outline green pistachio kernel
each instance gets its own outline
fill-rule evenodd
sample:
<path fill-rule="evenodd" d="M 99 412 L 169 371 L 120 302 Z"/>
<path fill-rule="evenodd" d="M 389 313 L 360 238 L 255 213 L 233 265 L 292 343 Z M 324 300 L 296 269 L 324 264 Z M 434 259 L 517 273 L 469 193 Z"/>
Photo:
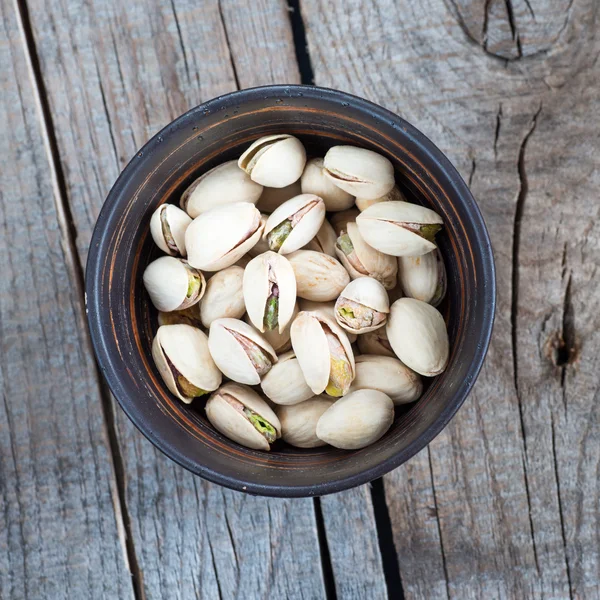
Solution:
<path fill-rule="evenodd" d="M 200 288 L 201 283 L 199 277 L 195 275 L 190 275 L 189 282 L 188 280 L 187 298 L 191 298 L 197 294 Z"/>
<path fill-rule="evenodd" d="M 177 384 L 183 395 L 189 398 L 193 398 L 201 396 L 209 392 L 197 387 L 188 381 L 183 375 L 179 374 L 177 377 Z"/>
<path fill-rule="evenodd" d="M 279 298 L 275 296 L 271 296 L 268 300 L 266 306 L 264 318 L 264 325 L 267 330 L 272 330 L 276 328 L 278 324 L 278 310 Z"/>
<path fill-rule="evenodd" d="M 355 317 L 354 311 L 350 308 L 340 307 L 339 312 L 342 317 L 346 319 L 354 319 Z"/>
<path fill-rule="evenodd" d="M 439 224 L 428 224 L 420 227 L 419 230 L 419 234 L 425 239 L 433 243 L 436 235 L 441 229 L 443 227 Z"/>
<path fill-rule="evenodd" d="M 348 234 L 346 233 L 338 237 L 336 244 L 346 256 L 350 255 L 354 250 L 352 242 Z"/>
<path fill-rule="evenodd" d="M 325 390 L 328 395 L 335 397 L 341 397 L 348 389 L 352 381 L 352 375 L 351 366 L 347 358 L 337 358 L 331 357 L 330 361 L 331 365 L 330 375 L 328 384 Z"/>
<path fill-rule="evenodd" d="M 276 439 L 277 435 L 276 430 L 270 423 L 249 408 L 245 407 L 243 411 L 245 415 L 258 432 L 262 434 L 269 443 L 273 443 Z"/>
<path fill-rule="evenodd" d="M 281 247 L 291 232 L 293 227 L 290 219 L 286 219 L 272 230 L 271 230 L 267 236 L 267 240 L 269 247 L 272 251 L 278 251 Z"/>

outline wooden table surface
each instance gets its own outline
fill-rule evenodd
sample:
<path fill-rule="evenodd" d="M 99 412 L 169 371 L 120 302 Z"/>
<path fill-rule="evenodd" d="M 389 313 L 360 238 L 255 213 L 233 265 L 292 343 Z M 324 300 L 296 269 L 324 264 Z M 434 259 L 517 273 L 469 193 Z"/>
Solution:
<path fill-rule="evenodd" d="M 0 380 L 4 394 L 0 412 L 0 599 L 58 599 L 117 598 L 156 599 L 355 598 L 458 599 L 600 599 L 600 25 L 598 0 L 302 0 L 289 7 L 284 0 L 0 0 Z M 346 90 L 381 104 L 418 126 L 450 157 L 474 192 L 490 229 L 497 267 L 498 309 L 492 347 L 473 393 L 444 433 L 409 462 L 371 485 L 319 499 L 280 500 L 249 497 L 200 480 L 165 458 L 136 430 L 112 399 L 96 370 L 84 317 L 82 278 L 92 229 L 106 194 L 122 168 L 146 140 L 175 117 L 203 101 L 238 88 L 299 81 Z"/>

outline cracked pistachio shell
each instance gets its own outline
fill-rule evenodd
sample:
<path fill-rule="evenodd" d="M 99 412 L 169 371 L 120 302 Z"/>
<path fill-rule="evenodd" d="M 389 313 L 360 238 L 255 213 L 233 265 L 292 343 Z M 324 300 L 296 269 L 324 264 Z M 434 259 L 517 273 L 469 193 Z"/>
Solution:
<path fill-rule="evenodd" d="M 335 300 L 350 280 L 348 273 L 341 263 L 334 258 L 325 254 L 309 250 L 299 250 L 287 256 L 287 257 L 295 273 L 298 297 L 319 302 L 324 302 Z"/>
<path fill-rule="evenodd" d="M 150 229 L 153 240 L 162 251 L 172 256 L 180 255 L 186 257 L 185 237 L 185 233 L 192 220 L 186 213 L 174 205 L 168 204 L 163 204 L 156 209 L 151 218 L 150 223 Z"/>
<path fill-rule="evenodd" d="M 186 231 L 186 244 L 188 255 L 188 260 L 193 267 L 210 271 L 218 271 L 234 264 L 248 252 L 259 240 L 263 231 L 260 213 L 252 203 L 231 203 L 208 210 L 195 218 Z"/>
<path fill-rule="evenodd" d="M 350 367 L 350 377 L 346 384 L 348 389 L 355 375 L 354 364 L 354 357 L 350 342 L 346 334 L 335 321 L 323 313 L 315 311 L 316 312 L 300 312 L 292 324 L 291 329 L 291 338 L 293 350 L 299 363 L 306 382 L 314 394 L 320 394 L 324 392 L 329 383 L 331 372 L 331 352 L 324 328 L 325 325 L 338 340 L 348 360 Z"/>
<path fill-rule="evenodd" d="M 200 302 L 193 305 L 188 308 L 177 311 L 166 312 L 158 311 L 158 322 L 159 326 L 165 325 L 182 324 L 190 325 L 198 328 L 202 326 L 200 315 Z"/>
<path fill-rule="evenodd" d="M 442 373 L 446 367 L 449 355 L 449 341 L 445 323 L 443 317 L 437 309 L 424 302 L 410 298 L 403 298 L 396 301 L 392 306 L 386 329 L 390 344 L 398 358 L 407 366 L 423 376 L 432 377 Z"/>
<path fill-rule="evenodd" d="M 292 318 L 296 302 L 296 281 L 293 269 L 288 260 L 283 256 L 271 251 L 267 251 L 251 260 L 244 271 L 243 280 L 243 294 L 247 313 L 252 323 L 261 333 L 265 333 L 265 315 L 273 281 L 277 283 L 278 291 L 277 321 L 279 333 L 282 333 Z"/>
<path fill-rule="evenodd" d="M 396 358 L 388 339 L 386 331 L 386 328 L 380 328 L 373 331 L 362 334 L 357 337 L 357 345 L 361 354 L 368 355 L 378 355 Z"/>
<path fill-rule="evenodd" d="M 325 173 L 332 183 L 356 197 L 367 199 L 378 198 L 388 193 L 395 185 L 393 165 L 387 158 L 371 150 L 350 146 L 334 146 L 326 154 L 324 160 Z"/>
<path fill-rule="evenodd" d="M 277 208 L 268 218 L 264 228 L 264 237 L 268 239 L 269 234 L 276 228 L 286 221 L 294 219 L 294 215 L 303 211 L 307 210 L 293 227 L 279 248 L 270 247 L 282 254 L 288 254 L 304 246 L 317 234 L 325 219 L 325 206 L 322 199 L 312 194 L 302 194 L 287 201 Z M 312 204 L 312 208 L 306 208 Z"/>
<path fill-rule="evenodd" d="M 426 302 L 435 307 L 439 305 L 445 296 L 447 283 L 445 266 L 440 250 L 436 249 L 431 252 L 420 256 L 414 256 L 398 257 L 398 269 L 399 281 L 406 296 Z"/>
<path fill-rule="evenodd" d="M 356 208 L 352 208 L 347 210 L 338 212 L 330 216 L 330 222 L 336 234 L 336 237 L 339 236 L 342 230 L 347 230 L 347 224 L 351 222 L 355 222 L 357 217 L 360 213 Z"/>
<path fill-rule="evenodd" d="M 320 197 L 324 200 L 327 212 L 346 210 L 354 205 L 354 196 L 336 185 L 326 176 L 324 168 L 324 160 L 321 158 L 313 158 L 307 162 L 301 178 L 301 183 L 302 193 L 307 193 L 314 194 Z"/>
<path fill-rule="evenodd" d="M 291 323 L 299 312 L 298 303 L 295 303 L 292 318 L 281 334 L 278 330 L 279 329 L 267 330 L 261 334 L 264 338 L 273 348 L 277 354 L 286 352 L 291 350 L 290 329 Z M 244 319 L 247 323 L 252 324 L 247 314 Z"/>
<path fill-rule="evenodd" d="M 303 145 L 297 138 L 286 134 L 277 134 L 263 137 L 255 141 L 241 156 L 238 162 L 238 167 L 249 174 L 252 180 L 264 186 L 275 188 L 282 188 L 290 185 L 295 182 L 301 177 L 306 161 L 306 153 Z"/>
<path fill-rule="evenodd" d="M 257 208 L 264 213 L 271 213 L 278 207 L 286 201 L 302 193 L 300 181 L 295 182 L 282 188 L 276 188 L 264 187 L 260 198 L 257 204 Z"/>
<path fill-rule="evenodd" d="M 251 248 L 248 252 L 248 256 L 252 258 L 269 251 L 269 246 L 267 241 L 264 235 L 264 227 L 266 224 L 269 215 L 261 215 L 261 225 L 263 228 L 263 234 L 255 246 Z"/>
<path fill-rule="evenodd" d="M 316 312 L 323 312 L 329 319 L 335 320 L 335 301 L 323 302 L 319 302 L 303 299 L 299 299 L 299 311 Z M 346 334 L 351 344 L 353 344 L 357 339 L 357 335 L 346 330 Z"/>
<path fill-rule="evenodd" d="M 397 270 L 398 266 L 396 258 L 378 251 L 365 242 L 356 223 L 348 222 L 346 225 L 346 232 L 350 239 L 354 250 L 355 260 L 345 254 L 337 241 L 335 249 L 337 257 L 349 273 L 352 279 L 369 276 L 376 279 L 382 283 L 386 289 L 392 289 L 396 286 L 397 280 Z M 358 261 L 360 270 L 356 268 L 356 261 Z"/>
<path fill-rule="evenodd" d="M 196 269 L 190 267 L 185 260 L 168 256 L 163 256 L 150 263 L 146 268 L 143 275 L 143 282 L 153 304 L 159 311 L 166 312 L 188 308 L 199 301 L 205 292 L 206 283 L 203 274 Z M 192 295 L 188 297 L 190 289 L 190 278 L 193 274 L 199 278 L 199 285 L 195 290 Z"/>
<path fill-rule="evenodd" d="M 381 391 L 390 397 L 396 406 L 415 401 L 421 396 L 423 388 L 421 377 L 396 358 L 372 355 L 360 355 L 355 358 L 356 376 L 349 391 L 351 392 L 362 389 L 373 389 Z"/>
<path fill-rule="evenodd" d="M 350 450 L 363 448 L 377 441 L 388 431 L 394 420 L 394 405 L 391 399 L 384 393 L 377 390 L 365 389 L 353 392 L 335 402 L 320 418 L 317 424 L 316 431 L 317 437 L 323 441 L 335 447 Z"/>
<path fill-rule="evenodd" d="M 388 193 L 380 197 L 372 199 L 359 198 L 357 197 L 355 202 L 356 206 L 360 211 L 364 211 L 370 206 L 381 202 L 392 201 L 407 201 L 404 195 L 398 187 L 399 186 L 394 186 Z"/>
<path fill-rule="evenodd" d="M 245 202 L 256 204 L 262 192 L 263 187 L 251 179 L 248 174 L 238 168 L 237 161 L 233 160 L 224 163 L 213 168 L 194 181 L 183 194 L 180 201 L 180 206 L 193 218 L 212 208 L 235 202 Z"/>
<path fill-rule="evenodd" d="M 200 316 L 203 327 L 209 328 L 213 321 L 220 318 L 231 318 L 238 319 L 242 317 L 246 311 L 242 288 L 244 269 L 234 265 L 216 273 L 209 279 L 204 296 L 200 305 Z"/>
<path fill-rule="evenodd" d="M 282 430 L 282 439 L 291 445 L 302 448 L 313 448 L 326 445 L 326 443 L 319 439 L 316 434 L 317 423 L 325 411 L 334 403 L 334 399 L 323 396 L 316 396 L 298 404 L 287 406 L 279 406 L 275 409 L 280 421 Z"/>
<path fill-rule="evenodd" d="M 207 393 L 217 389 L 221 383 L 222 377 L 209 352 L 207 336 L 200 329 L 184 324 L 159 326 L 152 345 L 152 355 L 158 370 L 170 391 L 181 400 L 186 403 L 191 403 L 193 399 L 183 394 L 176 380 L 176 375 L 172 370 L 169 362 L 189 383 Z"/>
<path fill-rule="evenodd" d="M 327 254 L 333 257 L 336 257 L 335 247 L 337 236 L 333 228 L 326 218 L 324 220 L 321 227 L 313 239 L 306 244 L 303 249 L 310 250 Z"/>
<path fill-rule="evenodd" d="M 366 326 L 359 329 L 354 329 L 342 321 L 339 310 L 345 299 L 346 299 L 386 315 L 390 312 L 388 295 L 382 284 L 373 278 L 366 277 L 362 277 L 350 282 L 341 293 L 335 304 L 335 318 L 338 324 L 346 331 L 357 334 L 363 334 L 377 329 L 384 326 L 386 322 L 385 318 L 380 324 L 373 326 Z"/>
<path fill-rule="evenodd" d="M 230 396 L 247 408 L 258 414 L 276 430 L 277 438 L 281 437 L 281 425 L 277 416 L 264 400 L 253 389 L 234 383 L 227 383 L 210 396 L 206 405 L 206 414 L 209 421 L 219 432 L 228 438 L 246 447 L 259 450 L 270 451 L 270 445 L 266 438 L 256 429 L 245 415 L 225 400 L 225 396 Z"/>
<path fill-rule="evenodd" d="M 215 363 L 225 376 L 234 381 L 251 385 L 260 384 L 261 376 L 246 352 L 244 348 L 232 333 L 232 331 L 243 336 L 258 347 L 269 362 L 266 367 L 266 373 L 271 365 L 277 362 L 277 356 L 271 345 L 251 326 L 241 320 L 230 318 L 221 318 L 213 321 L 210 326 L 208 343 L 211 354 Z"/>
<path fill-rule="evenodd" d="M 356 220 L 360 232 L 365 241 L 374 248 L 385 254 L 396 256 L 418 256 L 428 253 L 436 248 L 435 244 L 407 227 L 407 225 L 417 228 L 427 226 L 440 228 L 443 224 L 442 218 L 435 212 L 419 205 L 397 201 L 391 201 L 372 205 L 360 214 Z"/>
<path fill-rule="evenodd" d="M 278 357 L 278 362 L 264 377 L 261 382 L 261 387 L 265 395 L 274 403 L 280 405 L 291 405 L 299 403 L 309 399 L 314 395 L 311 389 L 306 382 L 298 361 L 293 351 L 285 353 Z"/>

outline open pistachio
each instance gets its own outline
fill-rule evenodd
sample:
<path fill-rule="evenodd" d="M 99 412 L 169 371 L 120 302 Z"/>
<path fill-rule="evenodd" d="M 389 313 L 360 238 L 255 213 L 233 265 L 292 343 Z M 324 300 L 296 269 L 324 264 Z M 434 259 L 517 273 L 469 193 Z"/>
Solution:
<path fill-rule="evenodd" d="M 275 188 L 283 188 L 295 182 L 300 178 L 306 162 L 306 153 L 303 145 L 297 138 L 286 134 L 278 134 L 263 137 L 255 141 L 241 156 L 238 162 L 238 166 L 251 176 L 252 180 L 264 186 Z"/>
<path fill-rule="evenodd" d="M 376 390 L 365 389 L 356 391 L 337 401 L 320 417 L 316 429 L 316 434 L 319 439 L 335 447 L 350 450 L 366 447 L 381 438 L 388 430 L 392 424 L 394 417 L 394 405 L 391 399 L 384 393 Z"/>
<path fill-rule="evenodd" d="M 210 396 L 206 405 L 206 414 L 209 421 L 218 431 L 230 439 L 246 447 L 259 450 L 270 450 L 271 444 L 281 437 L 281 427 L 278 417 L 263 399 L 253 389 L 234 383 L 227 383 Z"/>
<path fill-rule="evenodd" d="M 238 168 L 236 160 L 223 163 L 213 168 L 194 181 L 183 194 L 180 201 L 180 206 L 193 218 L 212 208 L 233 202 L 247 202 L 256 204 L 263 190 L 262 185 L 255 182 L 243 171 Z"/>
<path fill-rule="evenodd" d="M 168 256 L 163 256 L 150 263 L 146 268 L 143 275 L 143 282 L 155 307 L 160 311 L 167 312 L 188 308 L 199 301 L 203 296 L 206 284 L 203 274 L 198 270 L 190 266 L 185 260 Z"/>
<path fill-rule="evenodd" d="M 326 175 L 324 168 L 324 160 L 321 158 L 313 158 L 307 162 L 301 178 L 302 193 L 307 193 L 314 194 L 322 198 L 325 203 L 327 211 L 340 211 L 350 208 L 354 203 L 354 199 L 353 195 L 345 191 L 333 183 Z"/>
<path fill-rule="evenodd" d="M 150 221 L 150 229 L 153 240 L 162 251 L 172 256 L 186 256 L 185 237 L 185 232 L 192 220 L 185 212 L 173 205 L 169 204 L 162 204 L 153 214 Z"/>
<path fill-rule="evenodd" d="M 449 355 L 449 341 L 444 319 L 437 309 L 422 301 L 410 298 L 401 298 L 392 305 L 387 327 L 389 342 L 395 353 L 404 364 L 421 375 L 432 377 L 443 372 L 447 364 Z"/>
<path fill-rule="evenodd" d="M 335 319 L 342 328 L 352 333 L 361 334 L 373 331 L 385 325 L 389 311 L 388 295 L 384 287 L 375 278 L 363 277 L 350 282 L 341 293 L 335 304 Z"/>
<path fill-rule="evenodd" d="M 326 218 L 324 220 L 321 227 L 313 239 L 308 242 L 303 248 L 304 249 L 323 253 L 334 257 L 336 256 L 335 247 L 337 236 L 334 230 Z"/>
<path fill-rule="evenodd" d="M 282 204 L 286 201 L 302 193 L 300 181 L 295 182 L 282 188 L 276 188 L 264 187 L 256 207 L 263 213 L 271 213 Z"/>
<path fill-rule="evenodd" d="M 281 424 L 282 440 L 296 447 L 305 448 L 313 448 L 325 445 L 326 443 L 318 438 L 316 434 L 317 423 L 325 411 L 333 404 L 334 399 L 323 396 L 315 396 L 301 403 L 289 406 L 279 406 L 275 409 Z"/>
<path fill-rule="evenodd" d="M 355 202 L 357 207 L 360 211 L 364 211 L 370 206 L 381 202 L 392 201 L 407 201 L 404 195 L 398 187 L 399 186 L 394 186 L 389 192 L 380 197 L 372 199 L 359 198 L 357 197 Z"/>
<path fill-rule="evenodd" d="M 359 355 L 355 359 L 356 376 L 349 391 L 351 392 L 361 389 L 373 389 L 381 391 L 390 397 L 395 405 L 409 403 L 418 399 L 421 395 L 423 387 L 421 377 L 396 358 L 372 355 Z"/>
<path fill-rule="evenodd" d="M 264 234 L 270 249 L 281 254 L 288 254 L 300 248 L 310 241 L 318 232 L 325 218 L 325 206 L 322 199 L 312 194 L 302 194 L 287 201 L 277 208 L 268 218 L 264 230 Z"/>
<path fill-rule="evenodd" d="M 214 274 L 207 283 L 206 290 L 200 306 L 200 314 L 202 325 L 208 329 L 214 320 L 221 318 L 231 318 L 238 319 L 242 317 L 246 309 L 243 294 L 242 285 L 244 273 L 244 269 L 234 265 Z"/>
<path fill-rule="evenodd" d="M 244 271 L 243 280 L 243 294 L 247 312 L 252 323 L 261 332 L 277 329 L 281 334 L 292 318 L 296 301 L 296 281 L 293 269 L 288 260 L 284 257 L 272 251 L 268 251 L 251 260 Z"/>
<path fill-rule="evenodd" d="M 392 289 L 396 286 L 397 262 L 395 257 L 379 252 L 366 243 L 361 234 L 356 223 L 348 222 L 345 230 L 343 229 L 336 241 L 336 252 L 337 256 L 352 278 L 371 277 L 381 282 L 386 289 Z"/>
<path fill-rule="evenodd" d="M 351 222 L 355 222 L 357 217 L 360 213 L 357 209 L 353 208 L 343 211 L 337 212 L 331 215 L 329 220 L 337 236 L 341 234 L 342 230 L 347 230 L 347 224 Z"/>
<path fill-rule="evenodd" d="M 185 324 L 163 325 L 158 329 L 152 345 L 152 355 L 158 370 L 170 391 L 185 403 L 190 403 L 194 399 L 218 388 L 221 383 L 222 377 L 209 352 L 207 337 L 201 330 Z"/>
<path fill-rule="evenodd" d="M 277 361 L 276 353 L 267 341 L 253 328 L 245 322 L 231 318 L 215 319 L 211 324 L 209 332 L 209 349 L 214 361 L 225 376 L 237 382 L 252 385 L 259 384 L 262 376 L 266 374 Z"/>
<path fill-rule="evenodd" d="M 181 324 L 185 324 L 200 328 L 202 325 L 200 315 L 200 303 L 196 303 L 188 308 L 176 311 L 166 312 L 158 311 L 158 322 L 159 326 L 166 325 Z"/>
<path fill-rule="evenodd" d="M 302 402 L 310 398 L 314 395 L 311 389 L 306 382 L 298 361 L 293 351 L 282 354 L 278 357 L 278 361 L 269 372 L 263 378 L 261 382 L 261 387 L 265 395 L 274 403 L 280 405 L 290 405 Z"/>
<path fill-rule="evenodd" d="M 320 312 L 300 312 L 292 324 L 291 329 L 291 337 L 292 345 L 307 384 L 316 395 L 325 391 L 329 396 L 338 397 L 346 394 L 355 376 L 354 367 L 354 357 L 350 343 L 344 331 L 338 326 L 336 322 Z"/>
<path fill-rule="evenodd" d="M 295 274 L 297 287 L 297 295 L 301 298 L 314 301 L 325 302 L 336 299 L 340 293 L 349 282 L 350 278 L 345 268 L 334 258 L 325 254 L 309 250 L 299 250 L 287 256 Z"/>
<path fill-rule="evenodd" d="M 354 196 L 360 197 L 365 199 L 378 198 L 389 192 L 394 187 L 394 171 L 392 163 L 385 157 L 371 150 L 350 146 L 334 146 L 326 154 L 324 160 L 325 175 L 337 186 Z"/>
<path fill-rule="evenodd" d="M 398 268 L 399 280 L 406 296 L 427 302 L 433 306 L 438 306 L 444 298 L 446 291 L 446 271 L 443 259 L 438 248 L 422 256 L 414 256 L 398 257 Z"/>
<path fill-rule="evenodd" d="M 372 205 L 364 211 L 357 217 L 356 222 L 362 236 L 367 243 L 381 252 L 395 256 L 418 256 L 428 253 L 436 248 L 434 241 L 436 233 L 442 228 L 443 224 L 442 218 L 434 211 L 418 205 L 399 201 L 390 201 Z"/>
<path fill-rule="evenodd" d="M 361 354 L 370 355 L 377 355 L 397 358 L 389 342 L 386 330 L 385 328 L 380 328 L 375 330 L 358 336 L 357 339 L 357 345 Z"/>
<path fill-rule="evenodd" d="M 291 350 L 290 329 L 291 323 L 299 312 L 298 303 L 295 303 L 293 312 L 290 321 L 281 333 L 277 328 L 270 330 L 265 330 L 262 334 L 264 338 L 273 348 L 277 354 L 284 353 Z M 247 313 L 244 319 L 247 323 L 252 324 L 252 323 Z"/>
<path fill-rule="evenodd" d="M 193 267 L 210 271 L 217 271 L 232 265 L 245 255 L 259 240 L 263 231 L 260 213 L 252 203 L 232 203 L 207 210 L 194 219 L 187 229 L 185 238 L 188 255 L 188 260 Z"/>

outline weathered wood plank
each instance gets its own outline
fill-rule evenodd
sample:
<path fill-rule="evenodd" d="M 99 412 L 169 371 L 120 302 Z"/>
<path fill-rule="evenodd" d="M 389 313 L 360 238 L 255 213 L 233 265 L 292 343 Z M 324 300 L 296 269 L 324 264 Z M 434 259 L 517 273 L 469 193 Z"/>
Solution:
<path fill-rule="evenodd" d="M 0 8 L 0 116 L 4 128 L 0 141 L 0 257 L 0 385 L 4 393 L 0 412 L 0 596 L 4 599 L 31 598 L 132 598 L 133 592 L 125 548 L 111 456 L 105 431 L 101 400 L 80 300 L 73 283 L 72 260 L 59 225 L 50 166 L 45 152 L 43 127 L 36 106 L 25 45 L 14 3 L 1 1 Z"/>
<path fill-rule="evenodd" d="M 594 2 L 485 3 L 487 35 L 473 33 L 484 18 L 480 2 L 409 2 L 339 3 L 305 0 L 302 5 L 316 83 L 344 89 L 367 97 L 405 116 L 424 131 L 442 148 L 472 185 L 492 234 L 498 273 L 498 311 L 492 348 L 475 391 L 448 429 L 417 458 L 385 479 L 405 592 L 408 598 L 448 597 L 465 598 L 596 598 L 600 579 L 598 481 L 600 418 L 598 411 L 598 280 L 595 276 L 600 257 L 597 206 L 599 184 L 598 125 L 590 116 L 599 112 L 598 59 L 600 42 L 595 34 Z M 427 567 L 413 568 L 421 560 Z"/>

